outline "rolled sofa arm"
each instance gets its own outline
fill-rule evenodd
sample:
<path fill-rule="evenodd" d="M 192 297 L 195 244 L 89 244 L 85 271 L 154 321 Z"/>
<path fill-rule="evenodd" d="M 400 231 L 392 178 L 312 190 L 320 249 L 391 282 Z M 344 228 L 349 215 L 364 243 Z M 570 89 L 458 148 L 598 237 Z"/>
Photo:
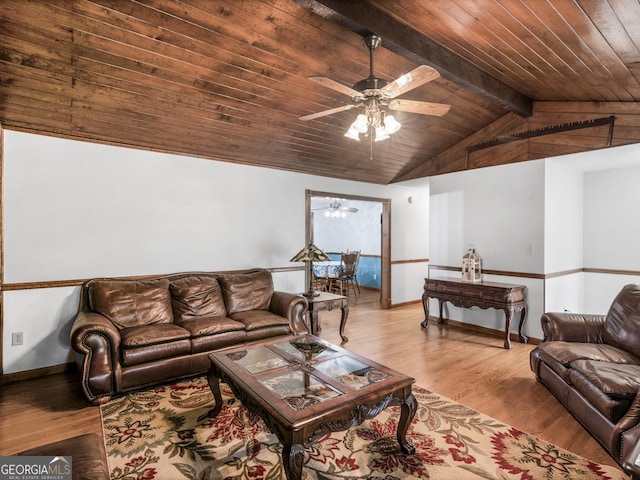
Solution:
<path fill-rule="evenodd" d="M 627 473 L 631 474 L 633 479 L 640 479 L 640 391 L 634 399 L 630 408 L 617 424 L 611 435 L 620 436 L 619 455 L 619 463 Z"/>
<path fill-rule="evenodd" d="M 602 338 L 604 327 L 605 315 L 590 314 L 577 314 L 565 312 L 547 312 L 542 315 L 541 322 L 544 337 L 543 341 L 561 341 L 591 343 L 603 343 Z"/>
<path fill-rule="evenodd" d="M 121 368 L 118 356 L 121 340 L 119 332 L 115 325 L 103 315 L 93 312 L 80 311 L 77 315 L 71 330 L 70 338 L 72 347 L 78 354 L 78 366 L 80 371 L 83 389 L 86 396 L 93 405 L 97 405 L 108 402 L 115 391 L 120 391 Z"/>
<path fill-rule="evenodd" d="M 275 291 L 271 299 L 269 311 L 289 319 L 289 325 L 294 334 L 302 331 L 307 332 L 308 330 L 304 321 L 304 316 L 308 307 L 308 302 L 304 295 Z"/>

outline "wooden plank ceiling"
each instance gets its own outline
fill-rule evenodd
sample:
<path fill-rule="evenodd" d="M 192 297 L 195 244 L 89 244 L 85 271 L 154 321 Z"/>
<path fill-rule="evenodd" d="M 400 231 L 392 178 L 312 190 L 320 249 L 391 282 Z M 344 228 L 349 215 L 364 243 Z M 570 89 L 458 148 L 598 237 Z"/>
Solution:
<path fill-rule="evenodd" d="M 640 141 L 640 10 L 638 0 L 372 0 L 348 2 L 337 0 L 140 0 L 0 0 L 0 123 L 3 128 L 161 151 L 311 174 L 383 184 L 443 173 L 626 144 Z M 403 128 L 389 139 L 372 144 L 343 137 L 358 111 L 350 110 L 308 121 L 298 120 L 302 116 L 350 104 L 351 98 L 307 79 L 311 76 L 324 76 L 348 86 L 369 76 L 369 55 L 361 40 L 367 31 L 382 36 L 382 46 L 375 51 L 375 76 L 390 81 L 424 63 L 437 69 L 441 77 L 400 96 L 404 99 L 450 104 L 452 109 L 441 117 L 394 111 Z M 615 115 L 612 139 L 607 126 L 559 132 L 467 153 L 467 148 L 503 135 Z"/>

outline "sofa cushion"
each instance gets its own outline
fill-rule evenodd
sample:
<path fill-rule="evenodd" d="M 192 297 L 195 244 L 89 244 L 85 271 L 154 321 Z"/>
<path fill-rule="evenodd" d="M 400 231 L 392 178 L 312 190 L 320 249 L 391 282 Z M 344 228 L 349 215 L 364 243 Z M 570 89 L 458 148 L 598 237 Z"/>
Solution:
<path fill-rule="evenodd" d="M 89 293 L 90 306 L 95 311 L 103 315 L 113 322 L 117 328 L 122 329 L 138 326 L 173 322 L 173 317 L 169 287 L 169 281 L 165 279 L 158 279 L 154 280 L 97 280 L 90 286 Z"/>
<path fill-rule="evenodd" d="M 191 340 L 191 350 L 193 354 L 204 352 L 208 352 L 230 346 L 244 343 L 247 339 L 245 329 L 241 330 L 218 333 L 214 335 L 209 335 L 194 337 Z"/>
<path fill-rule="evenodd" d="M 606 317 L 603 335 L 603 340 L 607 343 L 626 351 L 640 358 L 640 285 L 629 284 L 623 287 L 612 303 Z"/>
<path fill-rule="evenodd" d="M 267 271 L 256 271 L 256 272 L 233 274 L 223 274 L 219 278 L 228 314 L 230 316 L 235 313 L 253 310 L 268 310 L 274 290 L 271 273 Z"/>
<path fill-rule="evenodd" d="M 234 331 L 241 331 L 245 330 L 245 325 L 241 322 L 233 320 L 227 317 L 219 316 L 214 317 L 196 317 L 180 322 L 180 326 L 190 332 L 191 337 L 198 337 L 206 335 L 214 335 Z"/>
<path fill-rule="evenodd" d="M 193 275 L 170 281 L 170 289 L 175 323 L 180 323 L 194 318 L 205 317 L 211 317 L 226 316 L 226 309 L 220 286 L 216 278 L 212 276 L 198 275 Z"/>
<path fill-rule="evenodd" d="M 282 317 L 267 310 L 251 310 L 249 311 L 238 312 L 230 315 L 231 319 L 244 323 L 247 332 L 264 328 L 276 326 L 289 326 L 289 322 L 287 318 Z"/>
<path fill-rule="evenodd" d="M 122 359 L 123 365 L 128 366 L 159 359 L 171 357 L 190 353 L 191 345 L 189 338 L 190 334 L 187 330 L 177 325 L 170 323 L 163 324 L 147 325 L 128 328 L 121 330 Z"/>

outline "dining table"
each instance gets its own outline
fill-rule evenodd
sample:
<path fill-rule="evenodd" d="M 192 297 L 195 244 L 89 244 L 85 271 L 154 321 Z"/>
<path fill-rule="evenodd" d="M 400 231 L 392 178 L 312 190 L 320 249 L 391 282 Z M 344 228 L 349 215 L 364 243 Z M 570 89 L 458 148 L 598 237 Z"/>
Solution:
<path fill-rule="evenodd" d="M 340 274 L 341 270 L 341 261 L 325 261 L 321 262 L 313 262 L 313 270 L 316 277 L 333 278 L 338 278 Z"/>
<path fill-rule="evenodd" d="M 325 261 L 323 262 L 313 262 L 313 269 L 316 288 L 321 291 L 330 292 L 334 291 L 335 284 L 334 280 L 338 279 L 342 270 L 341 265 L 341 261 Z"/>

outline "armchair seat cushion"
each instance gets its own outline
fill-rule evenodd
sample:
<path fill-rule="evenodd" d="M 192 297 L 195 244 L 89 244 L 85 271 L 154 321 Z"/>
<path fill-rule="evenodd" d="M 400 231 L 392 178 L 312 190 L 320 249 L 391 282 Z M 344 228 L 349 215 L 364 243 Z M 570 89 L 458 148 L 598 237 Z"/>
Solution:
<path fill-rule="evenodd" d="M 629 353 L 613 346 L 607 344 L 556 341 L 552 342 L 543 342 L 537 348 L 556 361 L 567 367 L 577 360 L 589 360 L 610 362 L 624 364 L 640 365 L 640 359 Z"/>
<path fill-rule="evenodd" d="M 630 408 L 633 398 L 615 398 L 605 393 L 579 371 L 570 369 L 569 374 L 572 386 L 596 409 L 613 423 L 617 423 Z"/>
<path fill-rule="evenodd" d="M 137 327 L 133 327 L 124 329 L 120 331 L 122 342 L 122 361 L 125 366 L 128 366 L 163 358 L 171 357 L 190 353 L 191 346 L 189 331 L 177 325 L 172 324 L 166 324 L 146 325 Z"/>
<path fill-rule="evenodd" d="M 541 358 L 544 359 L 545 363 L 551 368 L 568 384 L 572 385 L 572 379 L 569 374 L 574 363 L 581 360 L 588 360 L 610 362 L 625 364 L 640 365 L 640 360 L 634 356 L 615 347 L 606 344 L 557 341 L 552 342 L 543 342 L 537 348 Z"/>
<path fill-rule="evenodd" d="M 577 360 L 571 364 L 572 370 L 579 372 L 592 384 L 605 394 L 611 397 L 619 399 L 633 399 L 640 388 L 640 365 L 620 364 L 604 361 L 582 360 Z"/>

